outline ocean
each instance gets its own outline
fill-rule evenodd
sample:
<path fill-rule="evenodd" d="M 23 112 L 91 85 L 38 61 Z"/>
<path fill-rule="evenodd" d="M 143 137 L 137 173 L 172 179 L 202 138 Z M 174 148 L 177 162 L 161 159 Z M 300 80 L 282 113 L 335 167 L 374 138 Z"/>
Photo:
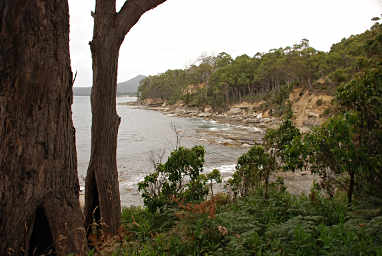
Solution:
<path fill-rule="evenodd" d="M 137 189 L 137 183 L 142 180 L 145 176 L 154 171 L 153 162 L 161 159 L 165 162 L 170 152 L 176 148 L 177 137 L 173 127 L 175 126 L 180 140 L 180 146 L 191 147 L 195 145 L 203 145 L 206 151 L 205 160 L 205 173 L 215 168 L 219 169 L 225 179 L 231 176 L 235 168 L 236 162 L 239 156 L 248 150 L 248 148 L 229 145 L 225 143 L 211 142 L 211 132 L 227 132 L 235 128 L 228 124 L 221 124 L 211 120 L 205 120 L 197 118 L 181 118 L 163 114 L 157 111 L 148 110 L 126 105 L 117 105 L 117 111 L 121 119 L 118 136 L 117 161 L 120 185 L 121 202 L 122 206 L 142 205 L 143 202 Z M 75 96 L 72 108 L 74 125 L 76 129 L 76 141 L 79 179 L 82 187 L 83 187 L 90 156 L 91 132 L 91 115 L 90 98 L 86 96 Z M 135 97 L 117 97 L 117 103 L 136 101 Z"/>

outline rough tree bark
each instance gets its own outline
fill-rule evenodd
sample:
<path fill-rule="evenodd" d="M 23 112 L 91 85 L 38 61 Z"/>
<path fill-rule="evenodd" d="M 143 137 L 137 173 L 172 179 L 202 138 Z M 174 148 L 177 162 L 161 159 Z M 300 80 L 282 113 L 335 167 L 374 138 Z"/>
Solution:
<path fill-rule="evenodd" d="M 99 223 L 103 223 L 103 230 L 108 233 L 115 234 L 119 228 L 121 211 L 118 176 L 116 158 L 117 138 L 120 119 L 116 111 L 116 100 L 117 74 L 119 50 L 125 36 L 145 12 L 166 1 L 164 0 L 132 0 L 126 1 L 120 11 L 116 12 L 116 0 L 96 0 L 95 13 L 91 13 L 94 19 L 94 23 L 93 40 L 89 43 L 91 49 L 93 64 L 93 83 L 91 99 L 92 115 L 92 126 L 91 153 L 89 166 L 87 172 L 85 198 L 85 226 L 89 233 L 89 227 L 94 220 Z"/>
<path fill-rule="evenodd" d="M 72 253 L 79 255 L 85 254 L 86 238 L 82 214 L 79 203 L 79 188 L 75 142 L 75 132 L 73 127 L 71 110 L 72 98 L 72 76 L 69 51 L 69 18 L 67 1 L 57 0 L 1 0 L 0 5 L 0 255 L 38 255 L 51 251 L 52 254 L 65 255 Z"/>

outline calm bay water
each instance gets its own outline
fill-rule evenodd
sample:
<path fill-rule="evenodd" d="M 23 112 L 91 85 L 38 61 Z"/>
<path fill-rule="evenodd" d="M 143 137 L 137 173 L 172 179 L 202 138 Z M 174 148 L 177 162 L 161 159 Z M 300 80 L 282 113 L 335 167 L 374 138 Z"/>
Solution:
<path fill-rule="evenodd" d="M 222 132 L 231 129 L 230 125 L 219 124 L 213 121 L 207 121 L 200 119 L 192 119 L 167 116 L 157 111 L 145 110 L 123 105 L 117 105 L 117 111 L 122 120 L 119 129 L 117 155 L 117 160 L 120 184 L 121 200 L 123 206 L 136 205 L 141 205 L 142 201 L 137 190 L 137 184 L 144 176 L 153 171 L 152 159 L 157 160 L 159 155 L 164 151 L 165 155 L 162 161 L 166 161 L 168 155 L 176 146 L 176 135 L 170 124 L 174 123 L 181 136 L 181 146 L 190 147 L 197 145 L 202 145 L 206 148 L 205 167 L 206 171 L 217 168 L 222 172 L 223 176 L 228 177 L 232 174 L 237 158 L 248 149 L 230 146 L 225 146 L 221 144 L 209 143 L 207 139 L 209 130 L 221 130 Z M 78 160 L 78 169 L 81 185 L 83 185 L 90 156 L 91 117 L 90 98 L 82 96 L 76 96 L 72 107 L 74 124 L 76 129 L 76 140 Z M 120 97 L 116 99 L 118 103 L 126 102 L 135 100 L 135 98 L 127 97 Z"/>

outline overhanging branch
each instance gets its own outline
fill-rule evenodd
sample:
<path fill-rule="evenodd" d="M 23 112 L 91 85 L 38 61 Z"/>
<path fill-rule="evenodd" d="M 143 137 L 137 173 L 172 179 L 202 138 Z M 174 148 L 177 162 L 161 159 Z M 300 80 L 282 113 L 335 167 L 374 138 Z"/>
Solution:
<path fill-rule="evenodd" d="M 167 0 L 127 0 L 124 4 L 119 12 L 117 13 L 116 22 L 120 35 L 122 39 L 139 20 L 142 15 L 146 12 L 156 7 Z"/>

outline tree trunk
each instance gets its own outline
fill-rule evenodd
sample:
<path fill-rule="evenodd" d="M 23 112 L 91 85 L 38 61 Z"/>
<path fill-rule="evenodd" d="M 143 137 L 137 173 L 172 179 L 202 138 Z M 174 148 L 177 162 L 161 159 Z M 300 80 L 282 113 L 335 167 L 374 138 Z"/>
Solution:
<path fill-rule="evenodd" d="M 269 199 L 269 186 L 270 172 L 268 171 L 266 172 L 265 181 L 265 186 L 264 199 L 267 199 L 265 200 Z"/>
<path fill-rule="evenodd" d="M 72 76 L 69 51 L 69 18 L 67 1 L 55 0 L 46 1 L 34 0 L 9 0 L 0 2 L 0 178 L 0 255 L 38 255 L 49 252 L 59 255 L 65 255 L 72 253 L 79 255 L 85 254 L 86 237 L 79 202 L 79 188 L 75 142 L 75 132 L 72 121 L 71 107 L 72 103 Z"/>
<path fill-rule="evenodd" d="M 112 36 L 100 36 L 103 33 L 99 33 L 99 38 L 95 37 L 91 43 L 91 49 L 93 61 L 93 86 L 91 98 L 92 118 L 91 156 L 86 179 L 85 227 L 88 227 L 94 220 L 105 224 L 102 230 L 115 234 L 119 227 L 121 210 L 116 155 L 118 130 L 120 119 L 116 111 L 116 95 L 117 71 L 119 47 L 107 40 L 107 37 L 112 40 Z"/>
<path fill-rule="evenodd" d="M 351 205 L 352 203 L 352 198 L 354 189 L 355 179 L 355 172 L 353 171 L 349 171 L 350 178 L 350 182 L 348 190 L 348 204 Z"/>
<path fill-rule="evenodd" d="M 92 128 L 91 151 L 89 166 L 87 172 L 85 198 L 85 226 L 89 234 L 91 224 L 94 221 L 102 225 L 102 229 L 107 233 L 115 235 L 119 228 L 121 211 L 118 176 L 116 157 L 117 141 L 118 131 L 120 119 L 116 111 L 116 99 L 117 77 L 118 62 L 119 50 L 125 36 L 145 12 L 166 1 L 164 0 L 128 0 L 117 14 L 116 9 L 116 4 L 114 0 L 96 0 L 95 14 L 93 12 L 94 24 L 93 39 L 90 43 L 93 63 L 93 85 L 91 98 L 92 116 Z"/>

